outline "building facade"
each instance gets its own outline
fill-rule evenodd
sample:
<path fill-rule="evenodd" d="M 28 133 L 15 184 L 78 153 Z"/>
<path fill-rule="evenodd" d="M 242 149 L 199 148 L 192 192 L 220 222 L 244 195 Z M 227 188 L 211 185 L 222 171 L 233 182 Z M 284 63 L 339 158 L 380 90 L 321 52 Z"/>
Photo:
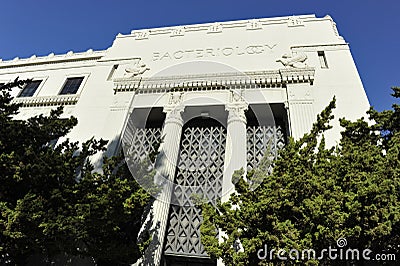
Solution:
<path fill-rule="evenodd" d="M 26 119 L 35 115 L 48 113 L 57 106 L 64 105 L 64 116 L 77 116 L 78 124 L 67 137 L 74 141 L 84 141 L 93 136 L 109 140 L 107 153 L 111 156 L 123 148 L 126 156 L 141 161 L 154 148 L 153 144 L 162 139 L 158 157 L 156 182 L 163 188 L 153 205 L 151 218 L 147 219 L 148 227 L 152 229 L 153 239 L 147 254 L 139 263 L 151 265 L 213 265 L 221 263 L 210 260 L 201 243 L 199 229 L 201 218 L 199 210 L 192 205 L 192 194 L 202 194 L 210 201 L 227 200 L 234 187 L 231 180 L 233 171 L 240 168 L 249 169 L 256 167 L 267 150 L 274 154 L 283 147 L 289 136 L 297 139 L 309 130 L 316 117 L 335 96 L 337 100 L 337 108 L 333 111 L 336 118 L 345 117 L 352 120 L 362 117 L 370 106 L 347 43 L 340 35 L 331 17 L 317 18 L 313 15 L 269 18 L 136 30 L 126 35 L 118 34 L 111 47 L 103 51 L 91 51 L 26 58 L 0 62 L 0 83 L 29 78 L 34 80 L 22 89 L 16 88 L 12 91 L 15 101 L 23 105 L 16 119 Z M 335 145 L 340 136 L 340 127 L 337 119 L 332 122 L 333 128 L 326 133 L 327 145 Z"/>

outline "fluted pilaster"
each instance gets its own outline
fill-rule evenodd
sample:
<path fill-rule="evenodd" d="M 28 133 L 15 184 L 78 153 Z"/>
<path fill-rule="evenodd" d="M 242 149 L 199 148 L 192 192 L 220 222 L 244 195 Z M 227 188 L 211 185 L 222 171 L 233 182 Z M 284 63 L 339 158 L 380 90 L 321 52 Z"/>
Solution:
<path fill-rule="evenodd" d="M 296 140 L 300 139 L 303 135 L 311 130 L 312 126 L 316 119 L 316 116 L 314 112 L 312 91 L 312 87 L 307 84 L 291 84 L 287 86 L 288 102 L 287 107 L 289 111 L 289 118 L 291 129 L 291 136 Z"/>
<path fill-rule="evenodd" d="M 163 142 L 160 146 L 160 152 L 157 161 L 157 183 L 161 186 L 162 190 L 153 205 L 153 230 L 155 231 L 153 235 L 153 243 L 154 250 L 149 249 L 150 254 L 146 254 L 145 262 L 144 265 L 160 265 L 161 257 L 162 257 L 166 228 L 167 224 L 174 179 L 175 172 L 178 158 L 183 124 L 183 120 L 181 115 L 184 110 L 184 107 L 182 103 L 183 95 L 182 93 L 171 93 L 169 96 L 169 100 L 163 111 L 166 113 L 166 117 L 162 133 Z"/>

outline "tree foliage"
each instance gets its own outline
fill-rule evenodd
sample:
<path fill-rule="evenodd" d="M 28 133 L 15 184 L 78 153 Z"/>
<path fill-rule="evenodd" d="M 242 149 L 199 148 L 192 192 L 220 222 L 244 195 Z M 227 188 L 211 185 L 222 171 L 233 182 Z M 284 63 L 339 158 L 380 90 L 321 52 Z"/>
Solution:
<path fill-rule="evenodd" d="M 65 136 L 77 123 L 77 118 L 61 119 L 62 107 L 55 109 L 47 116 L 41 115 L 33 117 L 25 121 L 13 119 L 21 106 L 13 103 L 9 91 L 13 86 L 22 86 L 27 82 L 16 79 L 13 83 L 3 86 L 0 97 L 0 228 L 0 263 L 25 265 L 33 255 L 40 255 L 49 261 L 57 255 L 92 257 L 99 265 L 104 264 L 116 265 L 135 262 L 141 254 L 141 247 L 137 242 L 143 213 L 150 200 L 149 194 L 139 186 L 121 157 L 104 158 L 102 173 L 95 172 L 89 158 L 96 153 L 105 149 L 106 141 L 91 139 L 81 144 L 66 140 L 54 147 L 55 140 Z M 138 176 L 150 179 L 153 173 L 146 163 L 138 167 Z"/>
<path fill-rule="evenodd" d="M 331 148 L 325 147 L 324 132 L 330 128 L 329 121 L 333 119 L 332 110 L 335 106 L 335 98 L 318 117 L 310 132 L 297 141 L 290 139 L 286 147 L 281 150 L 277 159 L 274 163 L 273 173 L 269 176 L 264 165 L 272 163 L 265 159 L 258 169 L 251 170 L 244 179 L 244 170 L 236 171 L 233 178 L 240 180 L 236 184 L 236 192 L 232 194 L 229 201 L 212 206 L 208 204 L 202 204 L 204 221 L 201 227 L 202 242 L 209 255 L 216 258 L 222 258 L 226 265 L 267 265 L 271 263 L 296 264 L 343 264 L 343 261 L 329 261 L 327 255 L 322 259 L 300 259 L 290 259 L 288 252 L 292 249 L 303 250 L 314 248 L 317 252 L 332 246 L 337 248 L 336 240 L 344 237 L 347 241 L 347 248 L 370 249 L 376 253 L 395 253 L 399 252 L 400 214 L 400 105 L 393 104 L 393 110 L 378 112 L 372 108 L 367 112 L 370 120 L 366 121 L 362 118 L 354 122 L 340 118 L 340 123 L 343 128 L 339 145 Z M 287 261 L 278 260 L 276 252 L 271 258 L 269 252 L 272 248 L 286 250 Z M 254 176 L 263 176 L 263 183 L 253 190 L 250 183 Z M 266 259 L 259 259 L 257 253 L 267 245 L 268 252 Z M 395 98 L 400 98 L 400 88 L 393 88 Z M 220 230 L 223 241 L 219 241 L 215 234 L 216 230 Z M 235 249 L 239 241 L 244 248 L 241 252 Z M 291 257 L 297 258 L 294 252 Z"/>

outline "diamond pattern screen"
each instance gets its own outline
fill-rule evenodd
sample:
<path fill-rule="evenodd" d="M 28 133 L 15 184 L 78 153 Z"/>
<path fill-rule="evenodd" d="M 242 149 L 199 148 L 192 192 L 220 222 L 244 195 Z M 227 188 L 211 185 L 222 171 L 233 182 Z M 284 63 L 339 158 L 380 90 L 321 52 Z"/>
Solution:
<path fill-rule="evenodd" d="M 202 195 L 210 200 L 215 202 L 222 195 L 222 184 L 224 165 L 226 134 L 225 127 L 188 127 L 184 130 L 181 142 L 179 160 L 177 170 L 175 176 L 175 183 L 170 210 L 169 220 L 164 251 L 165 255 L 172 255 L 196 257 L 208 257 L 200 240 L 200 225 L 202 221 L 201 213 L 200 209 L 194 206 L 191 200 L 192 194 Z"/>
<path fill-rule="evenodd" d="M 279 149 L 283 148 L 285 144 L 285 138 L 280 127 L 270 126 L 247 126 L 247 165 L 248 171 L 258 166 L 264 156 L 266 151 L 269 149 L 272 156 L 276 157 Z"/>
<path fill-rule="evenodd" d="M 129 149 L 126 156 L 134 162 L 140 162 L 145 160 L 150 153 L 155 152 L 155 144 L 159 142 L 161 138 L 161 128 L 135 128 L 128 131 L 133 133 L 129 136 L 125 135 L 124 138 L 130 142 Z M 128 126 L 129 128 L 129 123 Z"/>

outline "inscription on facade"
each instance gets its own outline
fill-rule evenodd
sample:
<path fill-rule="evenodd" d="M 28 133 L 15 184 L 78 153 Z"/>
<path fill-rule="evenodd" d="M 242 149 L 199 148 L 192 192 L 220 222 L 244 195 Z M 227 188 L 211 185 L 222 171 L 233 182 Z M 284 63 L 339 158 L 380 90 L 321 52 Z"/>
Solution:
<path fill-rule="evenodd" d="M 242 47 L 238 46 L 229 46 L 217 48 L 202 48 L 194 49 L 180 50 L 164 52 L 153 52 L 152 61 L 172 60 L 177 60 L 195 58 L 223 57 L 235 56 L 248 55 L 258 55 L 269 52 L 273 51 L 277 44 L 257 44 L 255 45 L 250 45 Z"/>

